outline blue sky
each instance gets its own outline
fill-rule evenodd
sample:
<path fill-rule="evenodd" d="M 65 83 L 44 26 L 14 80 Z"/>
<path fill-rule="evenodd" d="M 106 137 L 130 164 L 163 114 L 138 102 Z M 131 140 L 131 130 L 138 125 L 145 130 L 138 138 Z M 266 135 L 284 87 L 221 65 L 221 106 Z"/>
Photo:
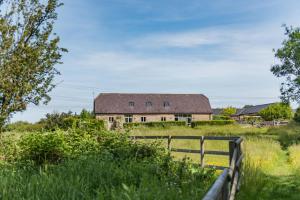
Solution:
<path fill-rule="evenodd" d="M 209 97 L 213 107 L 236 106 L 242 106 L 246 104 L 257 104 L 278 101 L 280 81 L 273 76 L 270 71 L 271 65 L 277 62 L 272 51 L 273 48 L 279 48 L 281 43 L 284 38 L 282 24 L 299 26 L 300 9 L 300 0 L 276 0 L 264 1 L 258 0 L 246 1 L 220 0 L 216 1 L 206 0 L 75 0 L 64 0 L 65 5 L 59 9 L 59 18 L 56 24 L 55 30 L 61 38 L 61 46 L 68 48 L 69 52 L 63 59 L 64 64 L 56 66 L 62 74 L 54 80 L 59 85 L 51 92 L 52 100 L 47 106 L 36 106 L 30 105 L 26 112 L 15 114 L 12 121 L 25 120 L 35 122 L 49 112 L 58 112 L 71 110 L 78 113 L 82 108 L 92 110 L 94 96 L 101 92 L 135 92 L 158 93 L 202 93 Z"/>

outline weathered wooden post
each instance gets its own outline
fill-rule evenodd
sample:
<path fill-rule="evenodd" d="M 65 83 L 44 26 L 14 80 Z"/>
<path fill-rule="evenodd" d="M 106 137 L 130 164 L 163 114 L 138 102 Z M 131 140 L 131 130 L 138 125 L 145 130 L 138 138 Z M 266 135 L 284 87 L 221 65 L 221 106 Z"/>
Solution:
<path fill-rule="evenodd" d="M 205 153 L 204 148 L 204 136 L 201 136 L 200 141 L 200 163 L 201 167 L 204 167 L 205 163 L 204 162 L 204 157 Z"/>
<path fill-rule="evenodd" d="M 229 165 L 230 167 L 233 157 L 234 151 L 236 147 L 236 142 L 231 140 L 229 142 Z"/>

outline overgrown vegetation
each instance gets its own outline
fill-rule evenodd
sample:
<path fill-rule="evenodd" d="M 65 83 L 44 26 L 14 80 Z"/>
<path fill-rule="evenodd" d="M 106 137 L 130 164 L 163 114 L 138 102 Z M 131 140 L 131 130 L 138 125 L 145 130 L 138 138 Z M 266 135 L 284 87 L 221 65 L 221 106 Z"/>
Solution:
<path fill-rule="evenodd" d="M 300 106 L 296 111 L 295 115 L 294 116 L 294 121 L 298 123 L 300 123 Z"/>
<path fill-rule="evenodd" d="M 207 121 L 193 121 L 191 125 L 193 128 L 198 126 L 209 125 L 226 125 L 233 124 L 236 122 L 233 120 L 211 120 Z"/>
<path fill-rule="evenodd" d="M 175 162 L 169 154 L 155 142 L 148 144 L 131 141 L 126 132 L 121 133 L 106 131 L 92 124 L 85 123 L 93 118 L 85 115 L 72 116 L 66 115 L 62 121 L 71 119 L 81 126 L 68 125 L 66 129 L 59 119 L 62 115 L 54 115 L 47 118 L 55 128 L 48 130 L 44 128 L 37 132 L 8 132 L 1 134 L 0 143 L 0 189 L 1 199 L 109 199 L 198 199 L 202 197 L 215 179 L 214 170 L 205 170 L 185 159 L 180 162 Z M 17 125 L 25 126 L 19 122 L 13 130 L 20 130 Z"/>
<path fill-rule="evenodd" d="M 236 135 L 244 137 L 243 149 L 245 156 L 243 170 L 243 178 L 241 190 L 238 194 L 237 199 L 244 200 L 255 200 L 259 199 L 264 200 L 272 199 L 281 200 L 298 200 L 300 192 L 299 169 L 300 152 L 298 140 L 300 125 L 296 123 L 292 123 L 286 126 L 270 128 L 266 127 L 261 128 L 249 126 L 232 125 L 216 126 L 202 126 L 194 128 L 182 127 L 176 128 L 172 128 L 165 130 L 157 128 L 155 129 L 145 128 L 133 130 L 131 134 L 136 135 Z M 199 149 L 199 141 L 185 140 L 176 140 L 172 142 L 172 147 L 176 148 Z M 214 165 L 228 166 L 228 157 L 205 155 L 205 164 Z M 221 141 L 205 141 L 205 150 L 213 150 L 228 151 L 228 143 Z M 187 154 L 195 163 L 199 163 L 199 155 L 193 154 Z M 173 156 L 177 159 L 181 159 L 185 154 L 173 152 Z M 290 138 L 288 135 L 294 135 Z M 162 143 L 166 146 L 168 144 Z"/>
<path fill-rule="evenodd" d="M 281 103 L 274 103 L 276 104 L 272 104 L 266 108 L 262 109 L 259 113 L 259 114 L 265 121 L 282 120 L 287 120 L 292 119 L 293 116 L 292 109 L 289 104 Z"/>

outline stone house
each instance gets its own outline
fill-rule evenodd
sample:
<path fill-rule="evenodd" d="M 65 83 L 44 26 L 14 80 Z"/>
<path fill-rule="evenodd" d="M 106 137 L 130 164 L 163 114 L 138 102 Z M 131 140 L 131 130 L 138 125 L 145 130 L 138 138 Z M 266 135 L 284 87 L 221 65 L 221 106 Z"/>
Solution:
<path fill-rule="evenodd" d="M 268 104 L 264 104 L 252 106 L 249 106 L 239 110 L 236 114 L 235 116 L 236 116 L 238 120 L 242 120 L 247 117 L 255 117 L 260 118 L 259 112 L 264 109 L 268 107 L 273 104 L 275 103 L 270 103 Z"/>
<path fill-rule="evenodd" d="M 94 100 L 94 111 L 96 118 L 106 121 L 109 129 L 116 119 L 120 119 L 123 123 L 142 122 L 176 121 L 186 121 L 189 125 L 192 121 L 207 120 L 212 120 L 212 109 L 208 98 L 201 94 L 141 94 L 119 93 L 100 93 Z"/>

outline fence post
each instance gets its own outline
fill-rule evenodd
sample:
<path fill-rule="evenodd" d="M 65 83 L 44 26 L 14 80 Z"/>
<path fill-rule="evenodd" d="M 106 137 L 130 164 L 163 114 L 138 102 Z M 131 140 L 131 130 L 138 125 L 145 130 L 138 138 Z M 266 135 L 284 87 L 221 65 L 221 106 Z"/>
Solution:
<path fill-rule="evenodd" d="M 204 162 L 204 154 L 205 156 L 204 147 L 204 136 L 201 136 L 200 141 L 200 163 L 201 167 L 204 167 L 205 163 Z"/>
<path fill-rule="evenodd" d="M 170 134 L 168 137 L 168 145 L 167 143 L 168 152 L 171 153 L 171 141 L 172 137 Z"/>
<path fill-rule="evenodd" d="M 236 147 L 236 145 L 235 141 L 231 141 L 233 140 L 229 141 L 229 167 L 231 164 L 231 159 L 232 161 L 234 151 Z"/>

